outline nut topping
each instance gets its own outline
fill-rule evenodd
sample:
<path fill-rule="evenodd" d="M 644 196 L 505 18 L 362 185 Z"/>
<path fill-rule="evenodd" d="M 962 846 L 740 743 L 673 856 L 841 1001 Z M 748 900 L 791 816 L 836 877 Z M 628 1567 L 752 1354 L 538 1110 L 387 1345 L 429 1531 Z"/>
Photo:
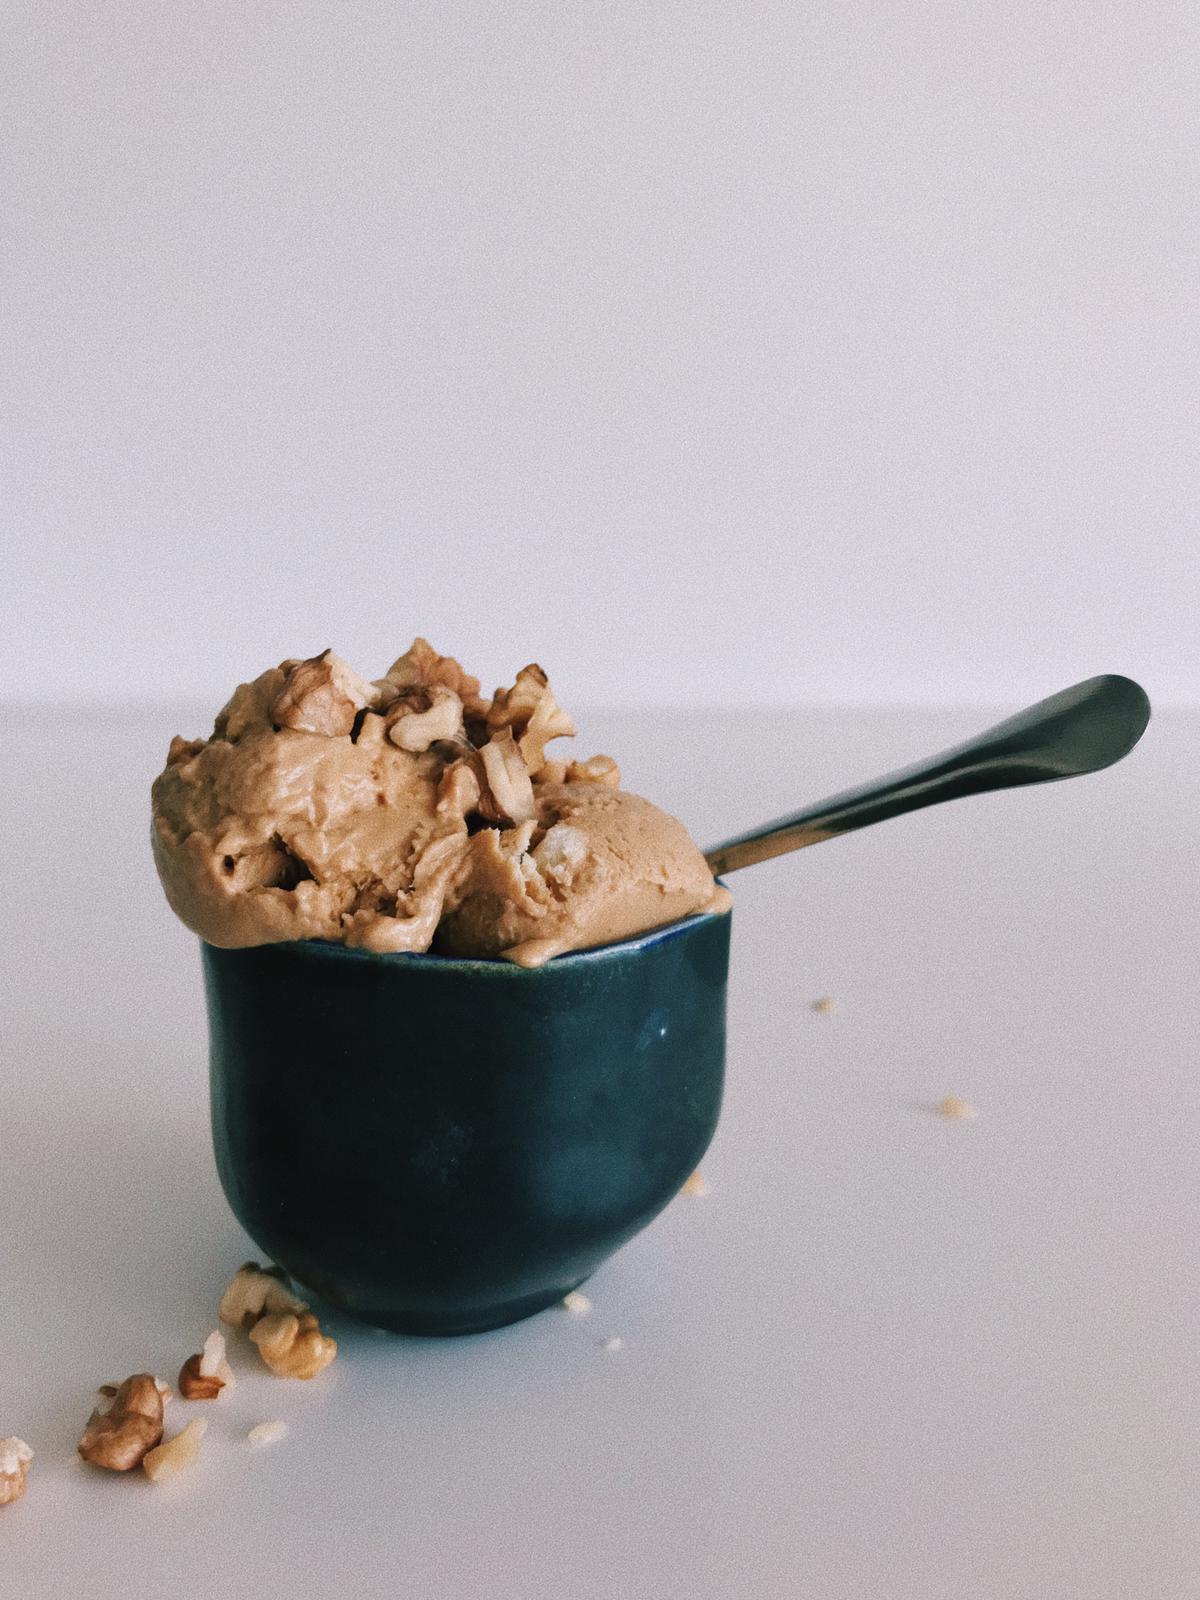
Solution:
<path fill-rule="evenodd" d="M 572 761 L 567 765 L 564 782 L 593 782 L 612 788 L 619 788 L 621 775 L 619 767 L 614 759 L 606 755 L 597 754 L 584 761 Z"/>
<path fill-rule="evenodd" d="M 506 728 L 494 734 L 490 741 L 478 752 L 486 782 L 481 787 L 479 811 L 486 821 L 506 828 L 533 819 L 536 811 L 531 781 L 525 762 L 510 730 Z"/>
<path fill-rule="evenodd" d="M 437 742 L 445 740 L 455 741 L 464 738 L 463 705 L 457 694 L 445 686 L 436 684 L 428 686 L 414 685 L 400 691 L 386 712 L 386 732 L 388 740 L 400 749 L 421 754 Z"/>
<path fill-rule="evenodd" d="M 393 663 L 382 680 L 377 681 L 376 687 L 380 692 L 380 709 L 387 709 L 392 692 L 414 686 L 429 687 L 440 685 L 452 690 L 459 698 L 468 717 L 483 717 L 488 705 L 480 696 L 480 681 L 465 672 L 454 658 L 439 655 L 423 637 L 417 637 L 407 652 Z"/>
<path fill-rule="evenodd" d="M 334 737 L 351 734 L 357 714 L 375 700 L 375 690 L 343 660 L 328 649 L 317 656 L 289 665 L 281 688 L 272 705 L 272 720 L 277 727 L 301 730 Z"/>
<path fill-rule="evenodd" d="M 487 728 L 493 736 L 506 728 L 515 737 L 529 773 L 536 776 L 545 764 L 544 747 L 553 738 L 573 735 L 576 731 L 572 719 L 558 704 L 549 686 L 545 671 L 533 662 L 521 670 L 511 690 L 497 689 L 487 716 Z"/>

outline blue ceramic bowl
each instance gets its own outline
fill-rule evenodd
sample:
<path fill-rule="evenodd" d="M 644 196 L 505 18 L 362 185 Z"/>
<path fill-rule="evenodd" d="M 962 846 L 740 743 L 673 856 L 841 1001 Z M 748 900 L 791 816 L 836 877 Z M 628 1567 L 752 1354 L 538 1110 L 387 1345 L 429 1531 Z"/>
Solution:
<path fill-rule="evenodd" d="M 410 1334 L 479 1332 L 523 1318 L 562 1298 L 669 1203 L 704 1154 L 716 1126 L 722 1094 L 730 915 L 702 914 L 624 942 L 560 957 L 540 969 L 427 955 L 379 955 L 315 941 L 230 950 L 202 946 L 211 1040 L 211 1107 L 218 1174 L 234 1214 L 264 1253 L 324 1298 L 369 1323 Z"/>

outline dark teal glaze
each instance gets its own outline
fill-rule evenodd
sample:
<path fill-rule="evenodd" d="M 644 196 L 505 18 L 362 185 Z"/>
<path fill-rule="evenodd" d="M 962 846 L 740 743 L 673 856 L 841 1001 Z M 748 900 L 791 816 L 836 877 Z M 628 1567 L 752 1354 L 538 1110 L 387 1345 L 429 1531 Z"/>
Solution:
<path fill-rule="evenodd" d="M 698 1164 L 716 1127 L 723 1083 L 729 915 L 702 915 L 626 942 L 562 957 L 539 969 L 421 955 L 377 955 L 313 941 L 231 950 L 202 946 L 210 1024 L 212 1115 L 218 1173 L 233 1212 L 264 1253 L 332 1303 L 375 1325 L 420 1335 L 474 1332 L 512 1322 L 560 1299 L 664 1208 Z"/>

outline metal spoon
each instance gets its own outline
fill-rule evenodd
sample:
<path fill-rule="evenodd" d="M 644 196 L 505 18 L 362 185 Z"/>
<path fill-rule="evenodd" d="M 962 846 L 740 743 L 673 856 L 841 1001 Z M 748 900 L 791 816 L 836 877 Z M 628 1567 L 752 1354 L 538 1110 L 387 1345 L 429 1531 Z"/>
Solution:
<path fill-rule="evenodd" d="M 1140 685 L 1118 674 L 1092 677 L 1037 703 L 958 747 L 725 841 L 705 852 L 710 869 L 718 875 L 920 808 L 965 795 L 1071 777 L 1103 769 L 1124 757 L 1139 740 L 1150 719 L 1150 702 Z"/>

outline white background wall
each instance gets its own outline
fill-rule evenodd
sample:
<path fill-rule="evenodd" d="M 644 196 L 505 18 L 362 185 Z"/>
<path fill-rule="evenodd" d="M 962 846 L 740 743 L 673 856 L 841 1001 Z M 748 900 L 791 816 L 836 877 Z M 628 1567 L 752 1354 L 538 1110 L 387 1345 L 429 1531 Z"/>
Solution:
<path fill-rule="evenodd" d="M 269 661 L 332 644 L 373 675 L 420 630 L 497 682 L 537 655 L 569 701 L 1018 700 L 1105 668 L 1140 674 L 1158 701 L 1200 700 L 1197 398 L 1200 393 L 1200 10 L 1193 0 L 616 0 L 13 0 L 4 29 L 10 125 L 4 139 L 4 552 L 0 617 L 3 692 L 12 697 L 216 696 Z"/>

